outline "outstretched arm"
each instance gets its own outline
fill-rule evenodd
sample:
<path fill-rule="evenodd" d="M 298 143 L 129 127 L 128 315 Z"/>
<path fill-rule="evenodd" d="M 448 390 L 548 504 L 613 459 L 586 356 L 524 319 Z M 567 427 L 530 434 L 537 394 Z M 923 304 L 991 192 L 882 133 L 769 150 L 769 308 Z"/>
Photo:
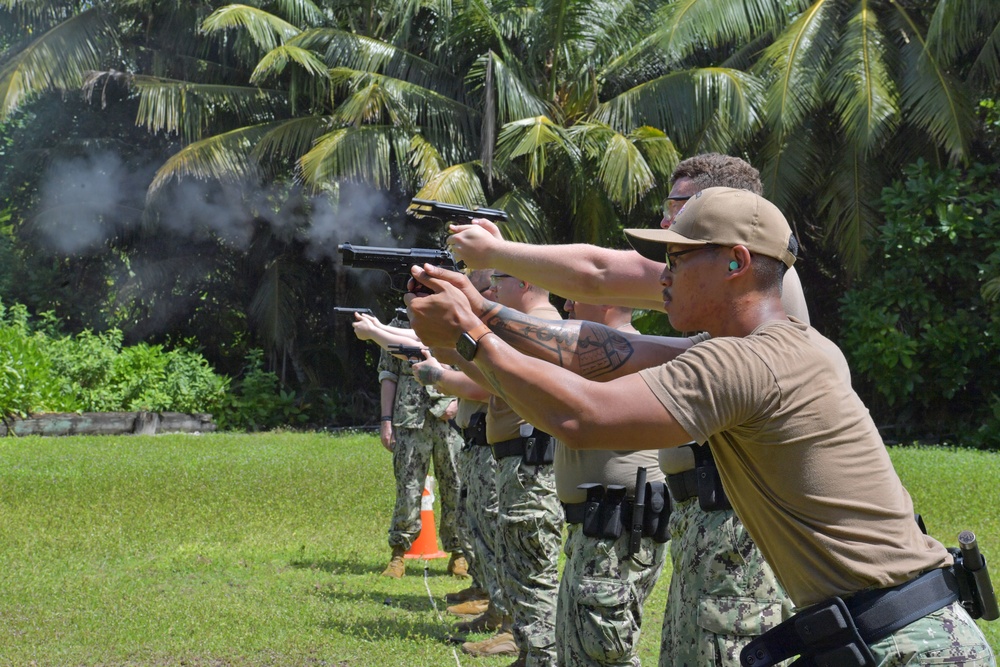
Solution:
<path fill-rule="evenodd" d="M 627 333 L 596 323 L 578 320 L 543 320 L 484 299 L 464 275 L 425 264 L 425 269 L 415 269 L 414 276 L 424 275 L 450 287 L 477 316 L 510 345 L 519 351 L 591 379 L 605 381 L 671 360 L 692 345 L 692 339 L 645 336 Z M 453 323 L 447 319 L 452 315 L 443 308 L 434 314 L 439 320 L 424 323 L 423 328 L 437 336 L 453 331 Z M 445 341 L 444 347 L 453 348 L 461 329 L 453 339 L 437 338 Z"/>
<path fill-rule="evenodd" d="M 665 265 L 646 259 L 633 250 L 616 250 L 585 244 L 553 245 L 534 245 L 503 240 L 496 226 L 485 220 L 476 220 L 473 225 L 451 225 L 452 232 L 447 242 L 455 257 L 463 261 L 471 268 L 494 268 L 566 297 L 586 302 L 662 310 L 663 302 L 659 279 Z"/>
<path fill-rule="evenodd" d="M 611 443 L 627 442 L 648 444 L 648 449 L 690 443 L 690 437 L 658 400 L 643 380 L 633 372 L 603 382 L 593 381 L 566 369 L 521 353 L 492 333 L 481 338 L 474 362 L 496 394 L 507 402 L 521 417 L 559 438 L 572 448 L 606 448 Z M 407 295 L 406 299 L 414 316 L 414 325 L 422 340 L 434 347 L 452 347 L 462 332 L 476 328 L 480 322 L 465 292 L 443 277 L 461 282 L 445 272 L 427 266 L 424 270 L 414 269 L 414 276 L 436 293 L 428 296 Z M 630 362 L 626 359 L 617 365 L 618 372 Z"/>

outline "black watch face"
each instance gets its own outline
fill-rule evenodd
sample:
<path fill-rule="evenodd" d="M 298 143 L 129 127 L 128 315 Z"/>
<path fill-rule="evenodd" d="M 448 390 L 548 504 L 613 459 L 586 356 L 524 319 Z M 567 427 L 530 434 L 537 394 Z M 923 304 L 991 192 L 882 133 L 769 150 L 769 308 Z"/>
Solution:
<path fill-rule="evenodd" d="M 472 361 L 477 351 L 478 346 L 475 340 L 465 331 L 456 342 L 456 350 L 462 357 L 468 361 Z"/>

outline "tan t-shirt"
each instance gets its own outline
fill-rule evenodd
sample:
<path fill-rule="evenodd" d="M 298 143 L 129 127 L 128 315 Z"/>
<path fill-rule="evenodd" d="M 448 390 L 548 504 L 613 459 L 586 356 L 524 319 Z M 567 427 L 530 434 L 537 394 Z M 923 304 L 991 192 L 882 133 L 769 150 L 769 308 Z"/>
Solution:
<path fill-rule="evenodd" d="M 883 588 L 901 584 L 921 572 L 951 564 L 951 556 L 939 542 L 921 533 L 915 521 L 912 501 L 898 477 L 866 407 L 851 387 L 846 362 L 838 347 L 802 322 L 767 322 L 745 338 L 715 338 L 690 348 L 670 363 L 639 372 L 659 400 L 697 442 L 709 442 L 727 493 L 738 515 L 796 605 L 809 605 L 833 595 L 844 595 L 870 587 Z"/>
<path fill-rule="evenodd" d="M 525 423 L 504 400 L 495 396 L 491 396 L 487 416 L 487 441 L 492 444 L 519 437 L 520 425 Z M 562 320 L 557 308 L 547 303 L 526 312 L 530 316 L 547 320 Z"/>
<path fill-rule="evenodd" d="M 663 481 L 664 476 L 658 465 L 658 457 L 657 450 L 632 451 L 626 450 L 573 450 L 567 447 L 562 442 L 557 441 L 554 463 L 554 469 L 558 499 L 564 503 L 578 503 L 586 500 L 586 493 L 576 488 L 581 483 L 599 483 L 605 486 L 616 484 L 625 485 L 629 496 L 634 496 L 637 467 L 647 468 L 647 481 Z"/>

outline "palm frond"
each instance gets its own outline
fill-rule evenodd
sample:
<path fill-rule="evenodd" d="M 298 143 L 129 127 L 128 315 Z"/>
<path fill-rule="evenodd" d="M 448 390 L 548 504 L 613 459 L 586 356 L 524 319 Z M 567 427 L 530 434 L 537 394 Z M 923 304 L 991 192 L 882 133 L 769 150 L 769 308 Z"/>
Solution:
<path fill-rule="evenodd" d="M 632 210 L 640 198 L 657 183 L 652 171 L 636 145 L 625 136 L 615 133 L 611 138 L 600 162 L 598 177 L 611 201 L 621 205 L 627 212 Z"/>
<path fill-rule="evenodd" d="M 301 32 L 296 26 L 270 13 L 255 7 L 238 4 L 231 4 L 216 10 L 202 21 L 201 30 L 209 34 L 236 28 L 243 28 L 255 44 L 265 52 L 271 51 L 280 44 L 285 43 Z"/>
<path fill-rule="evenodd" d="M 316 26 L 321 24 L 326 20 L 323 11 L 313 0 L 270 0 L 274 9 L 273 13 L 282 16 L 289 22 L 299 27 Z"/>
<path fill-rule="evenodd" d="M 643 155 L 647 163 L 661 185 L 666 185 L 670 177 L 682 157 L 674 144 L 662 130 L 648 126 L 641 126 L 630 134 L 637 148 Z"/>
<path fill-rule="evenodd" d="M 844 145 L 837 155 L 831 156 L 828 168 L 829 177 L 819 193 L 818 208 L 820 214 L 827 222 L 824 226 L 825 241 L 832 243 L 840 254 L 842 263 L 849 275 L 857 274 L 868 254 L 869 241 L 881 219 L 881 215 L 870 202 L 877 202 L 882 183 L 877 165 L 873 167 L 872 161 L 853 147 Z"/>
<path fill-rule="evenodd" d="M 0 68 L 0 120 L 5 119 L 29 99 L 45 91 L 57 89 L 66 90 L 79 89 L 88 71 L 100 68 L 102 55 L 109 52 L 117 42 L 114 31 L 106 13 L 99 8 L 86 10 L 59 23 L 13 54 Z"/>
<path fill-rule="evenodd" d="M 751 131 L 761 123 L 762 81 L 749 73 L 720 68 L 702 68 L 675 72 L 640 84 L 599 105 L 593 116 L 595 120 L 606 123 L 618 131 L 626 133 L 644 125 L 663 128 L 678 146 L 693 145 L 710 124 L 716 132 L 727 132 L 734 136 Z"/>
<path fill-rule="evenodd" d="M 891 5 L 910 36 L 901 49 L 905 63 L 903 84 L 901 90 L 901 105 L 909 122 L 927 132 L 933 141 L 949 153 L 954 160 L 967 156 L 970 139 L 975 127 L 975 108 L 968 92 L 941 63 L 930 50 L 914 19 L 897 2 Z"/>
<path fill-rule="evenodd" d="M 765 101 L 768 124 L 779 132 L 789 132 L 808 115 L 820 107 L 822 103 L 821 91 L 840 32 L 838 6 L 828 0 L 818 0 L 781 33 L 766 51 L 756 69 L 770 79 Z"/>
<path fill-rule="evenodd" d="M 505 211 L 509 218 L 508 223 L 504 225 L 502 231 L 505 238 L 514 241 L 535 244 L 553 243 L 552 225 L 548 224 L 542 211 L 537 201 L 529 192 L 519 189 L 511 189 L 491 204 L 491 207 Z"/>
<path fill-rule="evenodd" d="M 489 57 L 485 56 L 477 61 L 470 70 L 466 80 L 471 89 L 480 89 L 485 86 L 486 76 L 486 67 L 490 68 L 489 75 L 492 79 L 493 93 L 495 97 L 495 110 L 497 123 L 501 125 L 529 117 L 545 115 L 549 107 L 528 82 L 532 80 L 523 71 L 515 58 L 515 66 L 511 67 L 498 55 L 494 53 Z"/>
<path fill-rule="evenodd" d="M 328 71 L 324 62 L 312 52 L 297 46 L 288 44 L 284 44 L 276 47 L 264 55 L 256 67 L 250 78 L 250 82 L 256 85 L 271 76 L 276 76 L 282 73 L 287 65 L 291 62 L 300 65 L 311 78 L 325 79 L 329 77 Z"/>
<path fill-rule="evenodd" d="M 342 68 L 336 68 L 330 71 L 330 78 L 335 85 L 353 91 L 338 107 L 334 116 L 346 125 L 385 121 L 397 127 L 422 127 L 433 133 L 444 133 L 456 142 L 467 143 L 475 132 L 476 111 L 464 104 L 430 89 L 405 81 L 381 75 Z"/>
<path fill-rule="evenodd" d="M 378 125 L 365 125 L 358 127 L 340 128 L 328 133 L 319 139 L 311 150 L 300 158 L 299 165 L 304 182 L 317 191 L 331 181 L 343 180 L 367 183 L 378 189 L 388 189 L 391 185 L 392 150 L 396 128 Z M 406 156 L 399 156 L 402 162 Z"/>
<path fill-rule="evenodd" d="M 965 0 L 961 2 L 936 2 L 926 33 L 927 48 L 934 54 L 934 58 L 952 69 L 969 54 L 975 54 L 974 60 L 968 71 L 969 79 L 988 86 L 994 84 L 1000 76 L 1000 3 L 989 0 Z"/>
<path fill-rule="evenodd" d="M 509 165 L 519 158 L 526 157 L 525 171 L 531 188 L 536 188 L 544 181 L 545 167 L 550 157 L 549 152 L 554 149 L 569 156 L 572 163 L 580 163 L 581 155 L 571 138 L 562 128 L 545 116 L 539 116 L 515 121 L 504 125 L 498 138 L 495 162 L 503 167 Z"/>
<path fill-rule="evenodd" d="M 994 277 L 985 282 L 981 290 L 981 294 L 984 300 L 988 302 L 995 302 L 1000 301 L 1000 277 Z"/>
<path fill-rule="evenodd" d="M 348 69 L 381 74 L 435 90 L 456 99 L 461 92 L 461 80 L 430 61 L 399 47 L 378 39 L 344 30 L 329 28 L 318 28 L 305 31 L 287 43 L 321 54 L 328 67 L 342 67 Z"/>
<path fill-rule="evenodd" d="M 317 116 L 304 116 L 297 118 L 289 119 L 274 125 L 263 134 L 253 149 L 252 155 L 258 163 L 267 167 L 274 165 L 294 165 L 300 157 L 309 151 L 318 139 L 330 130 L 332 122 L 330 118 Z"/>
<path fill-rule="evenodd" d="M 139 104 L 136 122 L 152 132 L 175 132 L 186 142 L 199 139 L 212 120 L 221 112 L 233 113 L 244 122 L 251 122 L 280 113 L 285 106 L 283 93 L 251 87 L 195 83 L 141 75 L 124 74 L 119 72 L 91 72 L 83 86 L 84 92 L 88 96 L 101 81 L 113 78 L 121 81 L 139 93 Z"/>
<path fill-rule="evenodd" d="M 886 62 L 886 38 L 878 24 L 876 14 L 863 2 L 847 23 L 828 78 L 829 98 L 834 102 L 834 110 L 847 139 L 865 156 L 871 156 L 882 147 L 898 126 L 899 118 L 898 92 Z"/>
<path fill-rule="evenodd" d="M 421 186 L 427 182 L 446 167 L 446 162 L 437 148 L 422 135 L 416 134 L 411 139 L 409 149 L 409 163 L 418 182 Z"/>
<path fill-rule="evenodd" d="M 478 172 L 478 163 L 472 162 L 449 166 L 431 177 L 417 193 L 414 197 L 457 204 L 468 207 L 485 206 L 486 199 Z"/>
<path fill-rule="evenodd" d="M 788 15 L 804 10 L 805 0 L 795 0 L 786 3 L 774 2 L 770 0 L 748 0 L 737 2 L 726 0 L 680 0 L 664 4 L 657 12 L 657 23 L 662 27 L 650 38 L 659 45 L 669 63 L 677 63 L 691 54 L 702 50 L 707 46 L 714 48 L 747 43 L 765 33 L 778 30 L 786 24 Z"/>
<path fill-rule="evenodd" d="M 272 122 L 237 129 L 192 143 L 171 156 L 157 171 L 147 191 L 147 201 L 152 200 L 163 186 L 172 180 L 192 177 L 204 180 L 217 180 L 225 182 L 238 182 L 253 179 L 258 173 L 257 164 L 253 157 L 253 148 L 263 136 L 280 122 Z"/>

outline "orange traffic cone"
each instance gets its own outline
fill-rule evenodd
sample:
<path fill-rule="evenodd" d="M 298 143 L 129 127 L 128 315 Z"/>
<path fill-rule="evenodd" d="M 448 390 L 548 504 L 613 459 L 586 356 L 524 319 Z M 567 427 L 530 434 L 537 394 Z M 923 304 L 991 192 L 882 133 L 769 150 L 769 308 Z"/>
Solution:
<path fill-rule="evenodd" d="M 417 538 L 412 544 L 409 550 L 404 554 L 404 558 L 413 558 L 432 559 L 448 557 L 448 553 L 438 549 L 437 535 L 433 509 L 434 496 L 432 488 L 434 481 L 433 477 L 426 477 L 421 500 L 421 530 Z"/>

